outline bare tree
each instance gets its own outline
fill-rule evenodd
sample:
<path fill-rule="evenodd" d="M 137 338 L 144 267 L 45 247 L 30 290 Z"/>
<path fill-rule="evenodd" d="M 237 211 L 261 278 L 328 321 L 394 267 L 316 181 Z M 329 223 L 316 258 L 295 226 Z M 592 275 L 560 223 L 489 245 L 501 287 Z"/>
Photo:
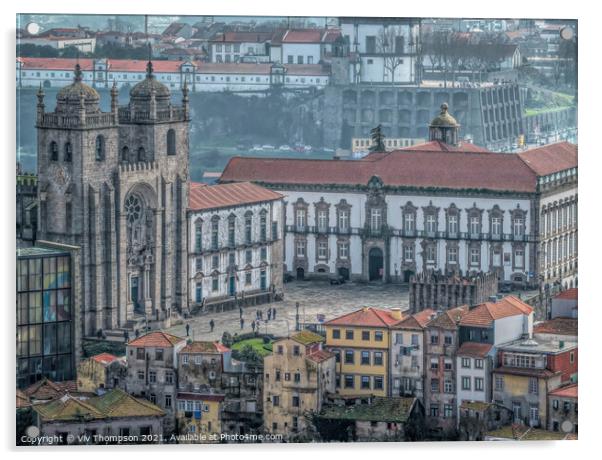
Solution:
<path fill-rule="evenodd" d="M 403 64 L 403 56 L 405 44 L 405 39 L 400 26 L 384 26 L 378 38 L 377 43 L 378 51 L 382 54 L 385 73 L 383 71 L 383 81 L 385 81 L 388 74 L 391 78 L 391 83 L 395 83 L 395 72 L 400 65 Z"/>

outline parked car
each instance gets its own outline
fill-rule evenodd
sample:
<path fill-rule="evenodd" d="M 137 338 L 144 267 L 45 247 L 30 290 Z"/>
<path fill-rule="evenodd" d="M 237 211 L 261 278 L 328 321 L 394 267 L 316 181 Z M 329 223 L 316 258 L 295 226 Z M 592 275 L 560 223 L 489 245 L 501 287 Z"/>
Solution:
<path fill-rule="evenodd" d="M 508 281 L 504 281 L 499 284 L 499 292 L 504 293 L 508 293 L 512 292 L 513 288 L 513 283 Z"/>
<path fill-rule="evenodd" d="M 343 276 L 339 275 L 332 275 L 329 279 L 331 285 L 340 285 L 345 283 L 345 279 Z"/>
<path fill-rule="evenodd" d="M 292 150 L 290 146 L 288 145 L 283 145 L 279 146 L 278 150 L 283 151 L 288 151 Z"/>
<path fill-rule="evenodd" d="M 264 145 L 261 147 L 265 150 L 274 150 L 275 148 L 274 146 L 267 144 L 265 145 Z"/>

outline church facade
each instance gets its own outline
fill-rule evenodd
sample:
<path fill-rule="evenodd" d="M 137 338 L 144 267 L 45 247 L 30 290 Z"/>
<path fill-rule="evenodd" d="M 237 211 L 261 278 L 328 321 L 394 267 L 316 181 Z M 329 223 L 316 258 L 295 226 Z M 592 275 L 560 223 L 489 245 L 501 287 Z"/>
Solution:
<path fill-rule="evenodd" d="M 285 194 L 285 270 L 298 278 L 339 275 L 345 278 L 364 281 L 407 282 L 413 274 L 430 271 L 469 274 L 495 272 L 500 281 L 508 281 L 523 287 L 556 282 L 568 286 L 576 283 L 577 262 L 575 209 L 569 217 L 569 207 L 577 202 L 577 146 L 566 143 L 559 143 L 516 154 L 494 153 L 475 145 L 458 141 L 459 125 L 444 105 L 429 126 L 430 142 L 390 152 L 374 152 L 358 161 L 250 158 L 234 157 L 221 175 L 221 183 L 251 181 Z M 549 219 L 551 204 L 566 210 L 566 217 L 560 232 L 559 219 Z"/>
<path fill-rule="evenodd" d="M 90 336 L 102 331 L 127 329 L 142 318 L 148 321 L 166 321 L 174 310 L 180 310 L 187 302 L 187 263 L 186 212 L 188 204 L 188 91 L 184 86 L 181 106 L 172 106 L 170 89 L 156 80 L 150 61 L 147 66 L 146 78 L 132 88 L 128 105 L 119 108 L 116 87 L 111 91 L 111 112 L 101 112 L 99 105 L 100 97 L 94 89 L 82 82 L 82 70 L 76 65 L 74 82 L 59 91 L 55 111 L 46 113 L 42 88 L 38 93 L 37 117 L 38 149 L 38 238 L 81 247 L 81 336 Z"/>

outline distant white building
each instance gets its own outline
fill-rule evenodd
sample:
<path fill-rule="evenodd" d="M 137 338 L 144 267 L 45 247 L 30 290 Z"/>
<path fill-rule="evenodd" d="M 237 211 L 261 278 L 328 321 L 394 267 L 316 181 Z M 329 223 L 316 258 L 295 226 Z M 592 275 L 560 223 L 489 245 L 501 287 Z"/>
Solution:
<path fill-rule="evenodd" d="M 350 68 L 350 81 L 356 83 L 375 83 L 392 82 L 402 84 L 413 84 L 418 82 L 417 61 L 417 45 L 419 37 L 419 21 L 409 18 L 347 18 L 340 18 L 341 33 L 349 46 L 350 51 L 355 57 Z"/>
<path fill-rule="evenodd" d="M 270 300 L 274 294 L 282 291 L 282 219 L 283 207 L 281 194 L 250 183 L 211 185 L 190 183 L 188 220 L 189 230 L 189 308 L 193 309 L 218 304 L 234 305 L 243 302 L 257 303 Z"/>
<path fill-rule="evenodd" d="M 254 64 L 248 63 L 208 63 L 197 61 L 177 61 L 155 60 L 153 62 L 155 78 L 172 90 L 182 88 L 185 80 L 191 92 L 214 92 L 227 91 L 245 93 L 261 92 L 276 86 L 293 89 L 323 88 L 330 83 L 330 72 L 321 65 L 281 65 L 265 63 Z M 110 88 L 114 84 L 119 88 L 126 86 L 132 87 L 146 77 L 146 60 L 79 59 L 84 82 L 96 88 Z M 76 59 L 58 58 L 36 58 L 18 57 L 16 61 L 16 79 L 17 87 L 64 87 L 72 81 Z"/>

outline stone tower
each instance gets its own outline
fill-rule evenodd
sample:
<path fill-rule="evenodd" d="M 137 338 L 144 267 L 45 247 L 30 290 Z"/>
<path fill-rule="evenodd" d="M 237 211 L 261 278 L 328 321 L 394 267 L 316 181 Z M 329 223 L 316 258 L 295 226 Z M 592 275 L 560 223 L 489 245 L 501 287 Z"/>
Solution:
<path fill-rule="evenodd" d="M 448 111 L 448 104 L 444 102 L 441 106 L 441 113 L 432 120 L 429 126 L 429 140 L 432 141 L 438 140 L 451 145 L 458 145 L 458 137 L 460 125 L 455 118 L 450 115 Z"/>
<path fill-rule="evenodd" d="M 172 107 L 170 89 L 156 80 L 150 61 L 145 79 L 131 89 L 129 105 L 119 108 L 116 86 L 111 91 L 111 112 L 101 112 L 99 106 L 100 96 L 94 89 L 82 82 L 82 73 L 78 64 L 75 69 L 74 83 L 58 91 L 56 111 L 48 113 L 44 111 L 44 93 L 39 90 L 37 111 L 40 239 L 76 245 L 82 247 L 81 288 L 81 307 L 82 335 L 89 336 L 100 331 L 131 328 L 137 320 L 166 321 L 173 309 L 178 310 L 186 303 L 186 224 L 188 165 L 188 134 L 189 112 L 187 87 L 183 88 L 182 106 Z"/>

